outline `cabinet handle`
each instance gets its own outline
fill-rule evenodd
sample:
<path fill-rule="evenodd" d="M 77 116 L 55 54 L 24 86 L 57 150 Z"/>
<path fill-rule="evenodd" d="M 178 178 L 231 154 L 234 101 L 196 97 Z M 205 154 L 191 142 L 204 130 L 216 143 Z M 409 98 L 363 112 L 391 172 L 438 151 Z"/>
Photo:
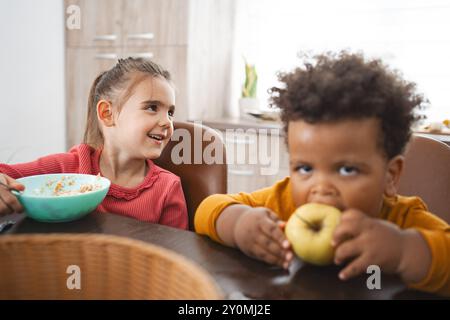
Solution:
<path fill-rule="evenodd" d="M 129 39 L 140 40 L 152 40 L 154 38 L 154 34 L 152 33 L 137 33 L 135 34 L 131 34 L 127 35 L 128 40 Z"/>
<path fill-rule="evenodd" d="M 117 60 L 118 58 L 117 54 L 113 53 L 100 53 L 95 55 L 95 59 L 99 59 L 112 60 Z"/>
<path fill-rule="evenodd" d="M 130 53 L 128 56 L 134 57 L 151 59 L 154 56 L 152 52 L 142 52 L 140 53 Z"/>
<path fill-rule="evenodd" d="M 96 41 L 113 41 L 117 40 L 117 35 L 115 34 L 109 34 L 105 35 L 96 35 L 93 40 Z"/>
<path fill-rule="evenodd" d="M 254 171 L 252 170 L 241 170 L 229 169 L 228 172 L 233 175 L 248 176 L 252 176 L 254 175 Z"/>

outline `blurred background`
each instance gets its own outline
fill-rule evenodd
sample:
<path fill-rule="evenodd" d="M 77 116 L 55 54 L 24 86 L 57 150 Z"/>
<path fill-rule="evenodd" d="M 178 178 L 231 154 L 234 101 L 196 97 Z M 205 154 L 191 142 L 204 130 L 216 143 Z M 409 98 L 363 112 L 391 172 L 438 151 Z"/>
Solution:
<path fill-rule="evenodd" d="M 208 124 L 221 123 L 223 130 L 230 119 L 240 119 L 239 101 L 246 76 L 244 62 L 254 65 L 257 75 L 256 97 L 259 104 L 252 111 L 263 113 L 268 110 L 267 89 L 277 84 L 276 71 L 287 71 L 299 64 L 298 51 L 315 52 L 346 49 L 382 59 L 388 64 L 402 72 L 405 78 L 418 83 L 418 89 L 431 101 L 428 109 L 422 111 L 429 121 L 440 121 L 450 118 L 450 106 L 448 96 L 450 80 L 450 0 L 317 0 L 311 1 L 295 0 L 0 0 L 0 93 L 0 162 L 14 163 L 31 160 L 46 154 L 65 151 L 82 140 L 89 87 L 99 72 L 114 65 L 118 58 L 132 55 L 151 58 L 162 64 L 172 72 L 177 89 L 177 120 L 202 120 Z M 246 117 L 247 124 L 253 119 Z"/>

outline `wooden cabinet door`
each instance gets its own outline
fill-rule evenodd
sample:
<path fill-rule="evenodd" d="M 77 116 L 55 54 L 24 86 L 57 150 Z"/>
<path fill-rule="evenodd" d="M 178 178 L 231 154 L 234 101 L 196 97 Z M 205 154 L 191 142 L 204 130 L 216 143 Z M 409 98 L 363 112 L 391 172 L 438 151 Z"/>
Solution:
<path fill-rule="evenodd" d="M 66 26 L 66 47 L 107 47 L 120 45 L 122 40 L 121 31 L 122 25 L 121 16 L 122 18 L 123 0 L 65 0 L 65 11 L 68 10 L 69 6 L 74 5 L 79 6 L 80 20 L 81 24 L 79 29 L 68 29 Z M 66 11 L 65 14 L 66 20 L 70 14 Z"/>
<path fill-rule="evenodd" d="M 91 85 L 99 73 L 112 67 L 116 64 L 117 59 L 120 55 L 120 49 L 113 47 L 107 48 L 67 48 L 66 55 L 66 80 L 66 99 L 67 103 L 66 116 L 67 148 L 71 148 L 74 145 L 79 144 L 82 140 L 86 122 L 88 97 Z"/>
<path fill-rule="evenodd" d="M 189 10 L 189 0 L 124 0 L 123 19 L 123 26 L 122 30 L 123 36 L 123 45 L 128 46 L 168 45 L 187 45 L 188 18 Z"/>

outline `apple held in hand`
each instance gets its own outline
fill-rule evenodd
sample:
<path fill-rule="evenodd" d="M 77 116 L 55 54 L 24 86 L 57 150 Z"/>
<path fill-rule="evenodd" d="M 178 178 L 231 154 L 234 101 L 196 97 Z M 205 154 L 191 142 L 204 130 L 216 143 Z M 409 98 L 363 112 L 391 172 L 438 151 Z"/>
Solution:
<path fill-rule="evenodd" d="M 287 223 L 285 229 L 285 233 L 292 246 L 294 251 L 303 261 L 318 265 L 327 265 L 333 263 L 334 249 L 331 244 L 333 233 L 340 220 L 341 211 L 334 207 L 327 205 L 315 203 L 310 203 L 301 206 L 292 214 Z"/>

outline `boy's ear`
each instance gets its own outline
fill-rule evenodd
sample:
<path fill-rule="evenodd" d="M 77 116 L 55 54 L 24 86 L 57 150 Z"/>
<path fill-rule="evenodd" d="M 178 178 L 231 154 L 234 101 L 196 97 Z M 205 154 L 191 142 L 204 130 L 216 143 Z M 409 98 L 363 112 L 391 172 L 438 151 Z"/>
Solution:
<path fill-rule="evenodd" d="M 384 192 L 386 196 L 391 197 L 395 196 L 397 193 L 397 188 L 400 177 L 404 167 L 404 160 L 405 162 L 404 156 L 398 155 L 393 158 L 388 162 L 387 167 L 385 190 Z"/>
<path fill-rule="evenodd" d="M 98 118 L 105 126 L 110 127 L 114 125 L 114 121 L 112 109 L 112 106 L 110 102 L 105 100 L 100 100 L 97 104 L 96 109 L 97 107 L 97 114 Z"/>

